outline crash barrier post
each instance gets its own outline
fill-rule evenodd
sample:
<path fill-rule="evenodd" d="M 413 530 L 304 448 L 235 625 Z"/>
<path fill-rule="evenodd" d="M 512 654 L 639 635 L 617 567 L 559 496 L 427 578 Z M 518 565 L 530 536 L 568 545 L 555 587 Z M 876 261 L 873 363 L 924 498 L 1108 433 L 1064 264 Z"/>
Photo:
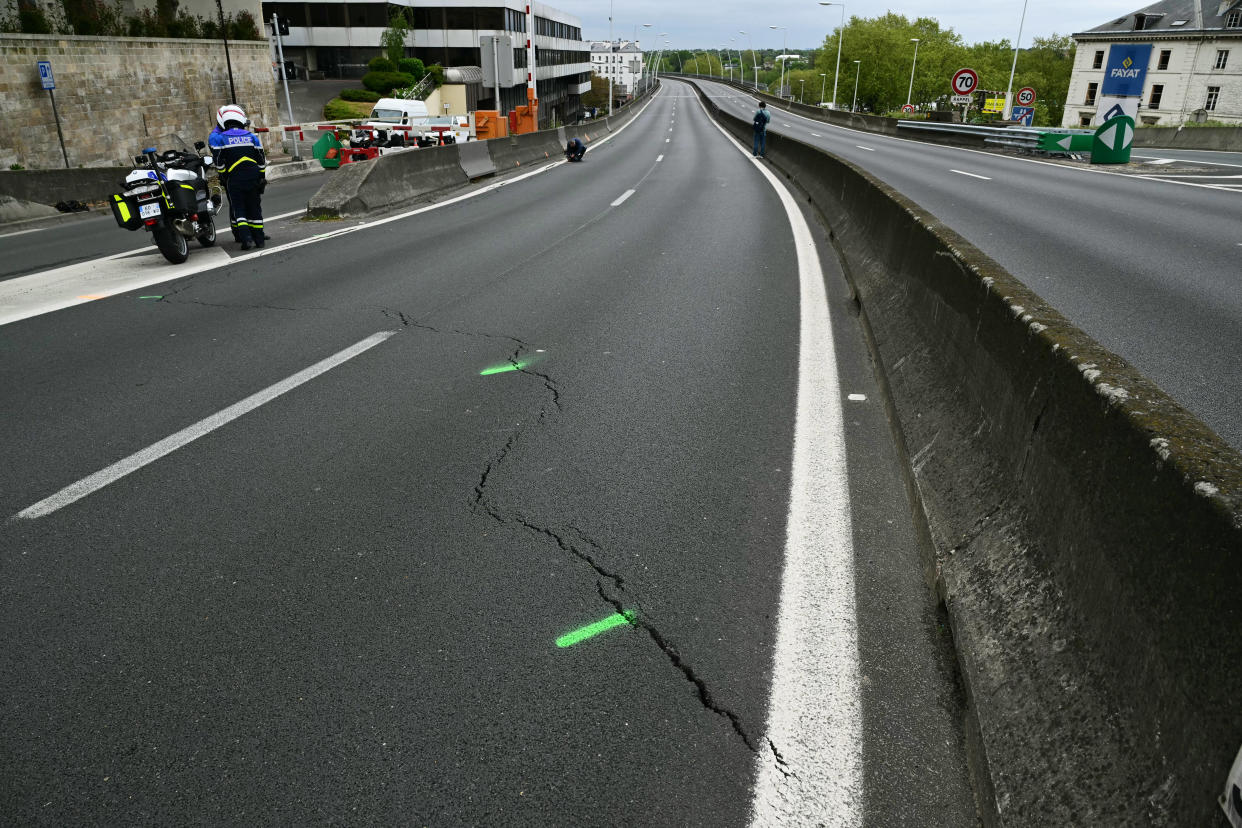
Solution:
<path fill-rule="evenodd" d="M 988 825 L 1210 825 L 1219 820 L 1217 801 L 1242 737 L 1242 505 L 1242 456 L 1130 365 L 1076 328 L 1025 285 L 928 212 L 848 161 L 779 134 L 768 135 L 768 162 L 803 190 L 824 218 L 854 290 L 875 354 L 927 538 L 926 571 L 946 607 L 970 711 L 968 747 Z M 719 110 L 704 98 L 715 118 L 745 143 L 752 125 Z"/>

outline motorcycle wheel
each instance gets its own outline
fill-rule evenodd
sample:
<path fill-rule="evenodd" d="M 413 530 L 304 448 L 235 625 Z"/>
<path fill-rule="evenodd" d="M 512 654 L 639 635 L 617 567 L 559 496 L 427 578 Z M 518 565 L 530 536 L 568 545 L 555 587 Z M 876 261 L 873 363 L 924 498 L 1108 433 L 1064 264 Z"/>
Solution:
<path fill-rule="evenodd" d="M 214 221 L 211 217 L 204 217 L 201 213 L 199 222 L 200 230 L 196 237 L 201 247 L 209 247 L 215 244 L 216 238 L 216 231 Z"/>
<path fill-rule="evenodd" d="M 184 263 L 188 258 L 189 249 L 186 238 L 173 228 L 164 226 L 157 226 L 152 228 L 152 233 L 157 247 L 167 260 L 174 264 Z"/>

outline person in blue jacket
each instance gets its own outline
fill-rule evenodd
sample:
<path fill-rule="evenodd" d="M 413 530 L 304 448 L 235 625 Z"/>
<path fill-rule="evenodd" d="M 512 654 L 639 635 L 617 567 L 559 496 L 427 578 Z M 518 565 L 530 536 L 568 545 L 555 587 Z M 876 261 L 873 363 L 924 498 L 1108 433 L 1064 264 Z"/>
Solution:
<path fill-rule="evenodd" d="M 234 103 L 219 107 L 217 114 L 218 129 L 210 135 L 209 145 L 230 201 L 230 223 L 236 240 L 241 243 L 241 249 L 262 248 L 267 238 L 263 224 L 261 197 L 266 185 L 266 161 L 260 140 L 255 134 L 245 129 L 246 119 L 244 111 Z"/>
<path fill-rule="evenodd" d="M 766 128 L 771 119 L 770 114 L 766 108 L 766 102 L 760 101 L 759 106 L 753 117 L 753 139 L 752 154 L 757 157 L 766 155 Z"/>
<path fill-rule="evenodd" d="M 572 162 L 577 161 L 581 161 L 585 155 L 586 149 L 585 145 L 580 138 L 574 137 L 567 143 L 566 152 L 566 156 L 568 160 Z"/>

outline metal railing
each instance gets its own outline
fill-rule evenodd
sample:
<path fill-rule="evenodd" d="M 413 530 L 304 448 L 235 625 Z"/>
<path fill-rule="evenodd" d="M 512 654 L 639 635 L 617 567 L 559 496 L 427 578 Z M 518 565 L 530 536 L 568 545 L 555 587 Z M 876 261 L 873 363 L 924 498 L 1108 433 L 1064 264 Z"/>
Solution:
<path fill-rule="evenodd" d="M 1092 134 L 1092 130 L 1085 130 L 1049 127 L 1032 127 L 1010 126 L 1000 127 L 981 125 L 940 122 L 899 120 L 898 129 L 909 129 L 919 131 L 966 135 L 981 137 L 985 143 L 1034 151 L 1049 151 L 1041 147 L 1041 136 L 1045 134 Z"/>

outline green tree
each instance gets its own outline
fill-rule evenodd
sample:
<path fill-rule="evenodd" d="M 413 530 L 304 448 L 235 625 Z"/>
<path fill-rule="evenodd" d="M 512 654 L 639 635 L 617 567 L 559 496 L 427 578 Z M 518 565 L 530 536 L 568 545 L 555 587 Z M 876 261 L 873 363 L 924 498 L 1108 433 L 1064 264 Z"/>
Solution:
<path fill-rule="evenodd" d="M 410 29 L 409 22 L 402 7 L 391 6 L 388 27 L 381 33 L 380 44 L 385 50 L 387 57 L 395 67 L 404 56 L 405 45 Z"/>
<path fill-rule="evenodd" d="M 592 73 L 590 91 L 580 96 L 583 107 L 596 107 L 606 110 L 608 104 L 609 80 L 604 76 Z M 620 88 L 614 85 L 614 94 Z"/>

